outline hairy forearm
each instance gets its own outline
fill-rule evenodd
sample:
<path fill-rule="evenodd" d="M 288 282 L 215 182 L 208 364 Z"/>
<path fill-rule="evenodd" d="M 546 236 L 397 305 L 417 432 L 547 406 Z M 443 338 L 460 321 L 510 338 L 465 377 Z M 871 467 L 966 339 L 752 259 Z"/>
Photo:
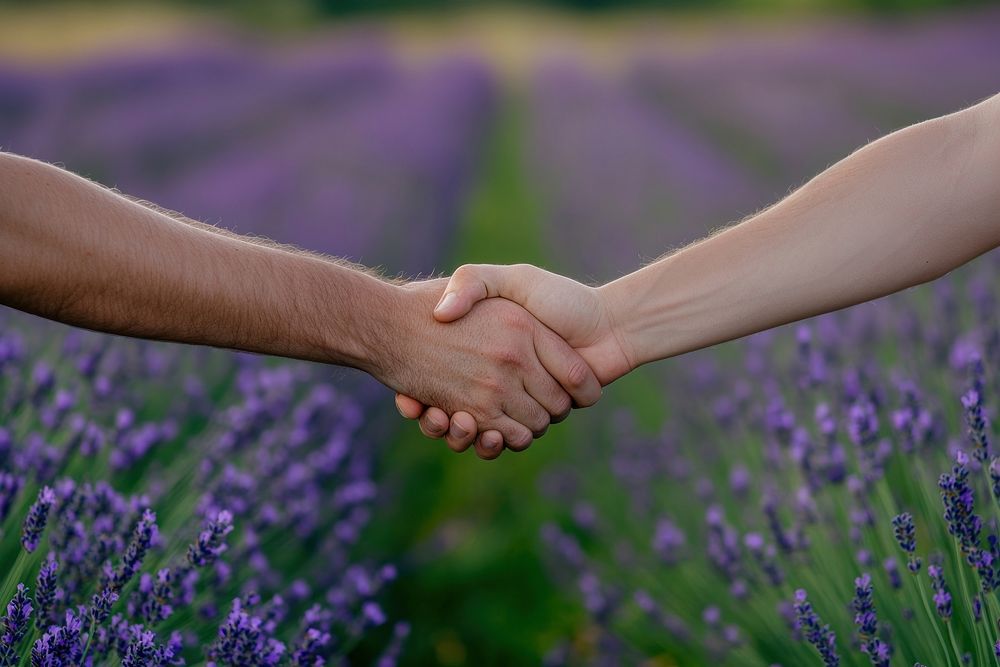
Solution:
<path fill-rule="evenodd" d="M 879 297 L 938 277 L 1000 244 L 1000 100 L 999 96 L 967 110 L 901 130 L 862 149 L 832 167 L 777 204 L 746 221 L 601 288 L 634 365 L 664 358 Z"/>
<path fill-rule="evenodd" d="M 394 289 L 376 278 L 326 258 L 228 234 L 160 212 L 55 167 L 26 158 L 0 153 L 0 303 L 49 318 L 103 332 L 251 351 L 359 367 L 371 371 L 381 362 L 371 350 L 386 328 L 380 318 L 389 311 Z"/>

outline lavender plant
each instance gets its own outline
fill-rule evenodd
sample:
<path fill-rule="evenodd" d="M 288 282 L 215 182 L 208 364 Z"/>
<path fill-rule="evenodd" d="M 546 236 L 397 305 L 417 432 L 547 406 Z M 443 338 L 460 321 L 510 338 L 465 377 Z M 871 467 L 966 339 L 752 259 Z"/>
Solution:
<path fill-rule="evenodd" d="M 332 380 L 325 369 L 234 354 L 117 339 L 51 325 L 10 311 L 0 311 L 0 597 L 7 611 L 0 623 L 0 665 L 300 665 L 343 664 L 361 639 L 385 643 L 378 665 L 392 667 L 403 652 L 410 625 L 388 617 L 378 599 L 397 571 L 358 546 L 378 495 L 377 460 L 385 395 L 350 373 Z M 439 238 L 453 227 L 491 105 L 492 83 L 484 67 L 467 59 L 446 60 L 420 71 L 405 70 L 381 48 L 362 45 L 275 52 L 222 42 L 216 48 L 132 57 L 127 54 L 52 71 L 11 70 L 0 73 L 0 133 L 5 148 L 47 158 L 192 216 L 338 255 L 384 261 L 400 272 L 429 271 L 440 258 Z M 425 247 L 397 243 L 402 237 L 427 243 Z"/>
<path fill-rule="evenodd" d="M 590 621 L 585 633 L 551 652 L 550 664 L 636 664 L 646 659 L 694 665 L 989 665 L 997 662 L 1000 514 L 994 424 L 998 386 L 997 263 L 986 257 L 965 271 L 921 290 L 671 362 L 654 381 L 663 398 L 632 394 L 611 412 L 581 418 L 588 434 L 574 458 L 588 462 L 551 471 L 542 488 L 567 510 L 541 532 L 558 578 L 577 593 Z M 997 45 L 984 25 L 997 26 L 995 13 L 934 29 L 920 23 L 894 33 L 890 44 L 871 28 L 847 26 L 767 45 L 739 42 L 680 56 L 644 55 L 623 80 L 602 80 L 580 68 L 546 71 L 536 92 L 536 126 L 546 130 L 547 151 L 534 154 L 532 168 L 564 179 L 545 193 L 554 228 L 564 231 L 571 222 L 608 226 L 604 208 L 623 202 L 614 232 L 634 254 L 638 238 L 698 238 L 719 222 L 711 206 L 752 210 L 890 123 L 961 106 L 995 91 Z M 620 134 L 629 146 L 604 146 L 602 162 L 587 156 L 596 148 L 572 137 L 602 133 L 609 114 L 578 114 L 578 126 L 557 127 L 552 121 L 580 107 L 581 102 L 631 120 Z M 934 88 L 922 77 L 889 77 L 899 64 L 933 61 L 934 67 L 962 74 Z M 641 428 L 632 402 L 646 402 L 665 415 L 661 432 Z M 580 273 L 605 275 L 609 268 L 564 252 L 562 262 Z M 689 167 L 668 179 L 672 159 Z M 993 53 L 991 63 L 978 68 L 969 62 Z M 660 188 L 643 187 L 652 172 Z M 611 178 L 598 173 L 612 162 Z"/>

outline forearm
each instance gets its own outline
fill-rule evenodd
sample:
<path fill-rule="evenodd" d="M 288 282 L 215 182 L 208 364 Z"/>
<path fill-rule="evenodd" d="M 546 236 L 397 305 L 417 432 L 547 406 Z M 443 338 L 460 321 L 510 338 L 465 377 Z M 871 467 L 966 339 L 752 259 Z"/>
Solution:
<path fill-rule="evenodd" d="M 634 366 L 661 359 L 886 295 L 940 276 L 1000 244 L 1000 96 L 962 112 L 907 128 L 873 143 L 825 171 L 783 201 L 744 222 L 601 288 Z"/>
<path fill-rule="evenodd" d="M 393 288 L 371 276 L 321 257 L 259 243 L 178 220 L 55 167 L 0 152 L 0 303 L 45 317 L 103 332 L 251 351 L 372 369 L 371 343 L 380 339 L 382 303 L 391 300 Z"/>

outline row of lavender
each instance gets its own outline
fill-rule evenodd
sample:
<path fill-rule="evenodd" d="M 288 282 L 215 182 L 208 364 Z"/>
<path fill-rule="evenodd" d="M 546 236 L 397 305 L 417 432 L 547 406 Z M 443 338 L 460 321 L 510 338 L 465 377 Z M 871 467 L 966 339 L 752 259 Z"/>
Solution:
<path fill-rule="evenodd" d="M 672 362 L 660 378 L 665 425 L 659 435 L 644 435 L 629 407 L 590 418 L 593 450 L 573 458 L 589 463 L 552 471 L 544 486 L 556 499 L 575 498 L 563 522 L 546 526 L 542 536 L 559 564 L 554 572 L 579 592 L 592 620 L 592 631 L 552 651 L 551 663 L 621 664 L 659 655 L 690 665 L 995 665 L 1000 655 L 1000 466 L 992 419 L 1000 398 L 997 263 L 987 257 L 935 286 Z M 848 151 L 894 127 L 972 103 L 1000 89 L 1000 15 L 986 14 L 900 26 L 840 26 L 767 42 L 733 41 L 691 56 L 642 56 L 624 79 L 608 83 L 566 64 L 543 71 L 535 95 L 533 168 L 546 186 L 554 239 L 579 238 L 578 249 L 552 243 L 564 267 L 581 276 L 607 278 L 766 204 Z"/>
<path fill-rule="evenodd" d="M 185 660 L 219 665 L 340 664 L 362 637 L 374 633 L 385 646 L 378 665 L 393 665 L 409 629 L 405 622 L 389 623 L 376 598 L 396 572 L 355 547 L 378 494 L 376 462 L 381 393 L 360 379 L 297 363 L 272 364 L 250 356 L 125 340 L 72 330 L 0 310 L 0 594 L 7 607 L 0 628 L 0 665 L 182 664 Z M 458 59 L 409 72 L 382 50 L 367 46 L 274 50 L 247 43 L 114 58 L 46 71 L 24 69 L 0 71 L 0 144 L 5 149 L 58 162 L 111 186 L 209 222 L 404 272 L 432 271 L 443 255 L 436 239 L 450 236 L 492 105 L 492 83 L 482 66 Z"/>

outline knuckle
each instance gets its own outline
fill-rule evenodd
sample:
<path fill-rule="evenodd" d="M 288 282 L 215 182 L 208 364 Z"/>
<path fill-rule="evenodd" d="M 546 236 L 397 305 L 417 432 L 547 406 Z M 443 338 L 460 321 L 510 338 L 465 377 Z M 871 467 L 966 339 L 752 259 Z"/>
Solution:
<path fill-rule="evenodd" d="M 526 432 L 518 432 L 509 435 L 507 441 L 508 446 L 516 451 L 520 451 L 527 448 L 531 444 L 533 439 L 530 432 L 524 431 Z"/>
<path fill-rule="evenodd" d="M 563 417 L 563 418 L 568 415 L 572 408 L 572 398 L 564 392 L 558 396 L 553 403 L 555 410 L 554 416 Z"/>
<path fill-rule="evenodd" d="M 494 361 L 500 366 L 508 368 L 517 368 L 522 366 L 524 362 L 524 355 L 518 350 L 512 346 L 502 346 L 495 349 L 493 355 Z"/>
<path fill-rule="evenodd" d="M 520 308 L 514 307 L 513 304 L 507 304 L 512 307 L 506 307 L 498 314 L 498 318 L 503 327 L 507 330 L 517 333 L 527 333 L 533 330 L 534 326 L 531 318 L 526 311 Z"/>
<path fill-rule="evenodd" d="M 567 369 L 566 377 L 569 384 L 574 388 L 581 388 L 586 385 L 591 373 L 590 368 L 581 360 L 574 360 Z"/>
<path fill-rule="evenodd" d="M 507 444 L 507 448 L 514 452 L 522 452 L 529 448 L 532 445 L 533 441 L 532 439 L 528 439 L 527 441 L 519 444 L 509 443 Z"/>
<path fill-rule="evenodd" d="M 538 415 L 532 419 L 531 423 L 529 426 L 530 430 L 535 434 L 535 437 L 539 437 L 539 434 L 543 434 L 547 429 L 550 423 L 550 416 L 546 413 Z"/>
<path fill-rule="evenodd" d="M 482 397 L 480 404 L 486 409 L 482 410 L 494 417 L 499 411 L 498 405 L 506 393 L 506 385 L 500 378 L 494 375 L 486 375 L 479 379 L 479 392 Z"/>
<path fill-rule="evenodd" d="M 476 273 L 475 267 L 469 264 L 465 264 L 460 266 L 454 271 L 453 276 L 454 279 L 465 280 L 475 277 Z"/>

